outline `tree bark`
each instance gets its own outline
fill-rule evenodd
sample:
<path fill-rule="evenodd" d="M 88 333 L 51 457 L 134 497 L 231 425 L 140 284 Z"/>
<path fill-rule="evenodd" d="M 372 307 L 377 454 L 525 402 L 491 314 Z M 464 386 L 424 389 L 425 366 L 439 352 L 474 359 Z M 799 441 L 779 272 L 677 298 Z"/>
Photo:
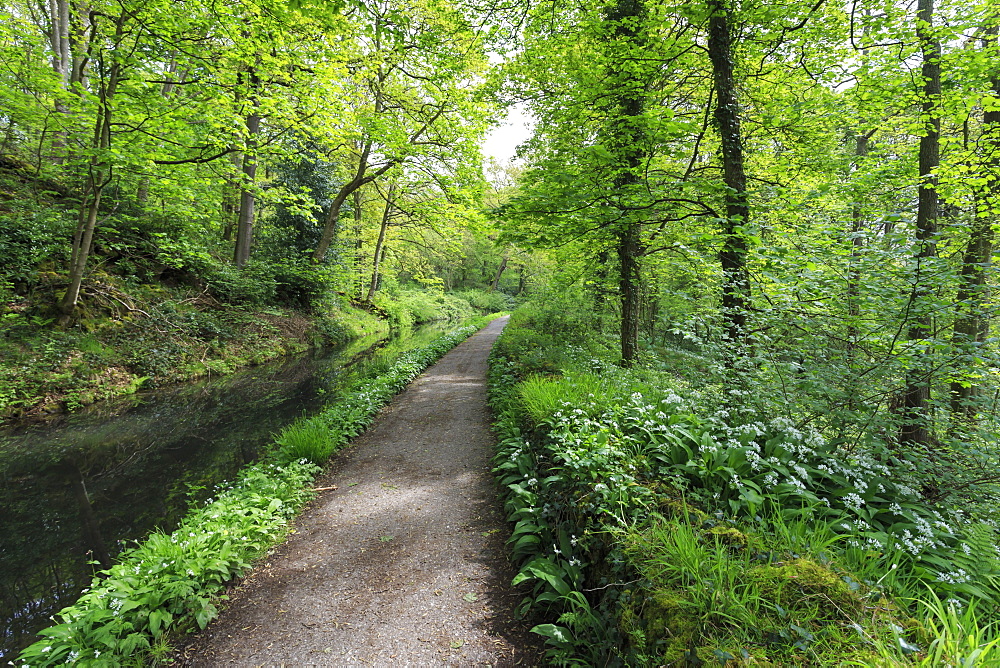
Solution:
<path fill-rule="evenodd" d="M 648 82 L 639 80 L 634 72 L 636 56 L 643 49 L 644 37 L 641 27 L 647 12 L 642 0 L 618 0 L 607 12 L 606 19 L 613 25 L 614 49 L 611 70 L 608 75 L 613 103 L 609 148 L 617 160 L 617 172 L 613 181 L 615 195 L 618 201 L 619 218 L 615 226 L 616 251 L 619 262 L 619 296 L 621 312 L 620 334 L 621 364 L 626 367 L 634 364 L 638 357 L 640 260 L 643 253 L 641 238 L 641 224 L 629 205 L 635 189 L 642 181 L 641 171 L 647 155 L 640 119 L 645 110 L 645 95 Z"/>
<path fill-rule="evenodd" d="M 922 111 L 925 121 L 925 128 L 919 144 L 919 174 L 915 265 L 911 298 L 911 319 L 906 337 L 911 345 L 922 346 L 921 342 L 931 336 L 932 323 L 928 301 L 931 291 L 927 278 L 929 261 L 936 256 L 936 244 L 938 209 L 937 177 L 934 173 L 939 164 L 939 143 L 940 125 L 939 108 L 941 91 L 940 68 L 941 46 L 933 34 L 934 0 L 918 0 L 916 31 L 922 54 Z M 918 362 L 906 372 L 899 443 L 908 446 L 926 446 L 930 439 L 927 410 L 930 397 L 930 372 L 925 363 L 928 354 L 925 350 L 918 357 Z"/>
<path fill-rule="evenodd" d="M 239 218 L 240 185 L 236 177 L 231 178 L 227 176 L 221 205 L 223 216 L 222 240 L 227 241 L 233 241 L 236 225 Z M 230 155 L 230 159 L 235 172 L 242 173 L 243 167 L 243 154 L 239 151 L 233 151 Z"/>
<path fill-rule="evenodd" d="M 746 318 L 750 302 L 750 286 L 747 268 L 747 245 L 742 229 L 749 224 L 750 216 L 747 194 L 739 109 L 735 84 L 729 13 L 722 0 L 709 0 L 708 7 L 710 12 L 708 50 L 713 70 L 713 81 L 716 103 L 714 115 L 721 141 L 725 190 L 726 219 L 723 225 L 723 245 L 719 255 L 723 278 L 721 306 L 726 338 L 739 354 L 747 344 Z"/>
<path fill-rule="evenodd" d="M 395 185 L 391 183 L 386 196 L 386 200 L 381 221 L 379 234 L 374 253 L 372 273 L 367 293 L 364 302 L 367 304 L 371 304 L 378 287 L 378 283 L 379 271 L 385 245 L 384 244 L 387 230 L 391 215 L 393 198 Z"/>
<path fill-rule="evenodd" d="M 620 334 L 622 358 L 624 366 L 631 366 L 636 360 L 639 352 L 638 341 L 640 318 L 640 265 L 638 259 L 641 255 L 640 226 L 632 223 L 619 233 L 617 248 L 620 270 L 619 286 L 621 303 L 621 325 Z"/>
<path fill-rule="evenodd" d="M 361 188 L 352 193 L 353 207 L 354 228 L 353 232 L 354 238 L 354 256 L 352 259 L 352 268 L 355 277 L 351 280 L 358 280 L 357 290 L 355 293 L 359 299 L 364 288 L 364 273 L 363 269 L 364 259 L 362 254 L 363 246 L 362 236 L 363 224 L 363 201 Z"/>
<path fill-rule="evenodd" d="M 249 259 L 251 252 L 255 220 L 255 184 L 258 159 L 256 152 L 258 144 L 257 138 L 260 132 L 261 117 L 257 108 L 260 80 L 254 69 L 250 68 L 248 73 L 250 94 L 249 101 L 252 108 L 245 121 L 247 136 L 243 157 L 239 212 L 236 227 L 236 237 L 234 251 L 234 263 L 239 267 L 243 267 Z"/>
<path fill-rule="evenodd" d="M 52 50 L 52 66 L 59 79 L 60 85 L 64 92 L 68 91 L 73 63 L 70 48 L 70 23 L 69 0 L 49 0 L 50 26 L 50 43 Z M 52 142 L 52 160 L 54 164 L 61 165 L 65 160 L 66 132 L 62 130 L 56 132 L 55 136 Z M 69 111 L 64 101 L 57 96 L 54 105 L 57 113 L 62 116 L 68 115 Z"/>
<path fill-rule="evenodd" d="M 864 239 L 862 233 L 864 226 L 863 212 L 861 202 L 862 194 L 858 188 L 853 195 L 855 200 L 852 206 L 851 219 L 851 250 L 848 269 L 846 297 L 848 313 L 847 334 L 848 363 L 853 363 L 853 359 L 858 337 L 858 319 L 860 315 L 859 300 L 861 277 L 859 265 L 864 244 Z M 862 162 L 869 152 L 869 142 L 872 132 L 855 136 L 855 158 L 854 165 L 860 168 Z"/>
<path fill-rule="evenodd" d="M 508 262 L 508 255 L 504 254 L 495 274 L 488 292 L 493 292 L 497 290 L 502 275 L 507 268 Z"/>

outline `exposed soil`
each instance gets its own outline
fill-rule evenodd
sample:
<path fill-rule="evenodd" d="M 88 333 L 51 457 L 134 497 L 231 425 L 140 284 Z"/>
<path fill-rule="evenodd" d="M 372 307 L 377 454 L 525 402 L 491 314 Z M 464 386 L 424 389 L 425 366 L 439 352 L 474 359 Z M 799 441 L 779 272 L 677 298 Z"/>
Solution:
<path fill-rule="evenodd" d="M 177 654 L 177 665 L 191 666 L 532 665 L 540 663 L 540 639 L 515 617 L 514 608 L 522 597 L 508 586 L 514 573 L 504 544 L 508 533 L 488 464 L 493 445 L 485 394 L 486 356 L 507 319 L 499 319 L 454 349 L 392 401 L 369 430 L 337 458 L 316 486 L 337 488 L 322 492 L 297 521 L 295 533 L 239 586 L 219 618 Z"/>

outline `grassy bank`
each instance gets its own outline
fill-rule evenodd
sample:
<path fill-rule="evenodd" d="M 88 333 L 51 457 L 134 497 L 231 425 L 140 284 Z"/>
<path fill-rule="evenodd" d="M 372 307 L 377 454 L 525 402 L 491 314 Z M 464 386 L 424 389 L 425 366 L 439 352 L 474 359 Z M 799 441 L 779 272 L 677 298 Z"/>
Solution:
<path fill-rule="evenodd" d="M 28 666 L 82 665 L 89 666 L 143 665 L 169 653 L 170 638 L 205 626 L 217 613 L 217 605 L 225 589 L 287 535 L 289 521 L 312 495 L 310 484 L 329 457 L 367 427 L 380 407 L 424 369 L 488 321 L 486 317 L 424 347 L 406 352 L 391 364 L 372 368 L 379 374 L 357 379 L 336 401 L 314 417 L 298 421 L 277 435 L 272 449 L 262 461 L 245 469 L 237 479 L 219 487 L 205 505 L 192 510 L 173 533 L 155 533 L 136 547 L 122 554 L 117 565 L 96 575 L 91 586 L 75 604 L 58 613 L 56 624 L 40 633 L 45 638 L 24 651 L 15 665 Z"/>
<path fill-rule="evenodd" d="M 581 338 L 579 328 L 564 328 L 530 306 L 516 312 L 491 356 L 491 395 L 501 439 L 495 462 L 513 532 L 510 546 L 521 567 L 515 582 L 526 589 L 522 610 L 539 621 L 534 630 L 548 639 L 550 660 L 557 665 L 780 666 L 999 665 L 1000 567 L 995 530 L 986 517 L 972 517 L 953 507 L 925 502 L 906 462 L 887 460 L 876 446 L 848 448 L 807 427 L 741 410 L 745 403 L 702 386 L 696 369 L 653 363 L 624 370 L 614 365 L 612 347 L 597 337 Z"/>
<path fill-rule="evenodd" d="M 399 290 L 379 296 L 374 309 L 362 309 L 340 300 L 325 302 L 308 309 L 222 302 L 207 292 L 199 293 L 189 289 L 143 288 L 116 284 L 108 275 L 102 288 L 110 297 L 105 309 L 66 328 L 55 328 L 52 319 L 28 314 L 28 305 L 9 295 L 0 308 L 3 319 L 0 328 L 0 422 L 43 418 L 106 399 L 132 393 L 141 387 L 155 386 L 220 374 L 322 346 L 339 344 L 358 337 L 437 320 L 457 320 L 473 316 L 478 310 L 468 302 L 478 294 L 451 295 L 431 290 Z"/>

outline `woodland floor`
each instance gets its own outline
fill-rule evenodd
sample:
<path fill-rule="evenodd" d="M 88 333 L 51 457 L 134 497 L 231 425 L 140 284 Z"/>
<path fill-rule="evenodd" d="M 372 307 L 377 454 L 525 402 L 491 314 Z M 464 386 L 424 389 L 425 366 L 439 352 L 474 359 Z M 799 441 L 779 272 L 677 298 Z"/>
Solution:
<path fill-rule="evenodd" d="M 507 666 L 540 664 L 540 641 L 513 613 L 521 597 L 509 587 L 515 572 L 504 543 L 509 534 L 491 475 L 489 461 L 494 443 L 485 396 L 486 356 L 507 320 L 500 318 L 454 349 L 393 400 L 367 432 L 336 457 L 316 487 L 337 487 L 320 493 L 296 522 L 294 534 L 235 589 L 220 617 L 175 654 L 175 666 L 419 666 L 424 665 Z"/>

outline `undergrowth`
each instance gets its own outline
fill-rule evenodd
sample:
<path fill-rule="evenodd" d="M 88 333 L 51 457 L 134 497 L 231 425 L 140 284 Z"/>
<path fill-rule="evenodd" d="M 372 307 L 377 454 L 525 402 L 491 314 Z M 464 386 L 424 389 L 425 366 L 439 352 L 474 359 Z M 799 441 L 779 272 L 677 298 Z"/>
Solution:
<path fill-rule="evenodd" d="M 623 370 L 609 363 L 602 344 L 580 340 L 578 332 L 547 329 L 529 311 L 516 312 L 491 355 L 490 386 L 500 440 L 494 464 L 514 531 L 509 544 L 521 569 L 514 582 L 526 590 L 521 610 L 541 622 L 533 630 L 547 638 L 549 660 L 558 665 L 1000 665 L 1000 648 L 994 643 L 1000 598 L 1000 563 L 994 526 L 955 508 L 927 503 L 919 488 L 919 465 L 874 440 L 850 446 L 780 417 L 764 418 L 728 400 L 729 407 L 709 400 L 674 373 L 656 365 Z"/>

